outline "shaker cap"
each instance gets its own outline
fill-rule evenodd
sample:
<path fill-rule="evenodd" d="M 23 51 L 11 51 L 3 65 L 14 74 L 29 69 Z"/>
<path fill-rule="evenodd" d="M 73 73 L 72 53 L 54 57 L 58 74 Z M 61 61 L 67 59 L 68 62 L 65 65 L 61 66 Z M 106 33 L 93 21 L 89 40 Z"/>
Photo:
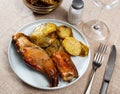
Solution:
<path fill-rule="evenodd" d="M 76 9 L 80 9 L 84 7 L 84 3 L 83 0 L 73 0 L 72 3 L 72 7 Z"/>

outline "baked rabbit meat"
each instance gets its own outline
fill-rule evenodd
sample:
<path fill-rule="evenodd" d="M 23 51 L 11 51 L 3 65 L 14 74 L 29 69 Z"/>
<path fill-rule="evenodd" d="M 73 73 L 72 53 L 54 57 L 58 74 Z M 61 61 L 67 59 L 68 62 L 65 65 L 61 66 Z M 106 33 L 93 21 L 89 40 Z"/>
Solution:
<path fill-rule="evenodd" d="M 67 82 L 71 82 L 73 79 L 78 77 L 78 73 L 76 68 L 69 55 L 70 54 L 65 53 L 67 52 L 62 51 L 58 51 L 54 53 L 52 57 L 53 60 L 57 68 L 62 79 Z"/>
<path fill-rule="evenodd" d="M 27 36 L 22 33 L 17 33 L 13 35 L 12 38 L 13 41 L 17 49 L 17 50 L 22 56 L 26 64 L 30 65 L 31 66 L 36 70 L 40 72 L 46 76 L 47 76 L 47 79 L 48 77 L 50 83 L 50 87 L 54 87 L 58 85 L 58 74 L 55 66 L 52 60 L 43 49 L 38 46 L 34 44 L 30 41 L 29 42 L 28 36 Z"/>

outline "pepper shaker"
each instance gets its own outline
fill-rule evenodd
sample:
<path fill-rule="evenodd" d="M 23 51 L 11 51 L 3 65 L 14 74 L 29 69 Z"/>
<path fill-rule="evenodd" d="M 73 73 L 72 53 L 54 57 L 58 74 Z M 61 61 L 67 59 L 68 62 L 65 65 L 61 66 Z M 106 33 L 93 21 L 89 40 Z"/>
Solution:
<path fill-rule="evenodd" d="M 83 0 L 73 0 L 71 5 L 69 9 L 68 16 L 68 22 L 72 24 L 76 25 L 80 24 L 82 17 L 82 15 L 84 4 Z"/>

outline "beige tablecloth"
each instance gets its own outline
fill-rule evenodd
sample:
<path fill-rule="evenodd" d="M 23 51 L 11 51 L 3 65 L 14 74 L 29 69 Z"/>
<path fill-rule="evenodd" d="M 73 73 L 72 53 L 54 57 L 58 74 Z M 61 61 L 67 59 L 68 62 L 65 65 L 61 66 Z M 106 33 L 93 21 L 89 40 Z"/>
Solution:
<path fill-rule="evenodd" d="M 24 5 L 22 0 L 1 0 L 0 3 L 0 94 L 83 94 L 84 91 L 86 87 L 89 77 L 90 72 L 92 68 L 92 64 L 93 54 L 94 53 L 97 46 L 98 46 L 98 42 L 90 42 L 91 56 L 91 60 L 88 68 L 83 76 L 75 83 L 74 84 L 64 88 L 63 89 L 55 90 L 50 91 L 37 89 L 26 84 L 17 77 L 10 66 L 8 59 L 8 46 L 11 39 L 11 37 L 16 31 L 17 30 L 24 25 L 36 20 L 45 19 L 56 19 L 64 21 L 68 22 L 67 21 L 67 13 L 70 6 L 72 0 L 63 0 L 63 2 L 61 6 L 57 9 L 51 13 L 46 15 L 38 15 L 33 13 Z M 115 69 L 112 76 L 108 89 L 107 94 L 119 94 L 120 92 L 120 88 L 119 90 L 120 84 L 120 62 L 119 64 L 120 58 L 120 41 L 119 43 L 120 37 L 120 6 L 117 7 L 111 10 L 104 10 L 102 17 L 101 15 L 101 20 L 105 22 L 109 27 L 111 35 L 108 41 L 109 45 L 109 49 L 106 54 L 106 57 L 101 67 L 101 68 L 98 69 L 93 83 L 92 88 L 91 94 L 99 94 L 99 91 L 101 86 L 105 68 L 106 63 L 107 63 L 109 51 L 112 44 L 115 44 L 117 49 L 117 57 Z M 99 12 L 99 8 L 96 7 L 92 2 L 92 0 L 83 0 L 85 1 L 85 5 L 83 14 L 82 19 L 83 23 L 93 19 L 96 19 Z M 76 28 L 81 29 L 82 23 L 78 26 L 76 26 Z"/>

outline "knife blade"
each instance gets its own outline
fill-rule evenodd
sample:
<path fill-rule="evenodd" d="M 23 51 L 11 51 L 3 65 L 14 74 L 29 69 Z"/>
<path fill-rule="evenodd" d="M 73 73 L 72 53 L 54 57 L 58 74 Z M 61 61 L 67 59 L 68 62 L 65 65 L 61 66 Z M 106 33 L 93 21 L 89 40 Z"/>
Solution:
<path fill-rule="evenodd" d="M 116 49 L 115 45 L 112 45 L 110 54 L 108 60 L 105 71 L 103 79 L 103 82 L 101 87 L 100 92 L 99 94 L 106 94 L 107 93 L 107 89 L 110 81 L 113 73 L 116 60 Z"/>

